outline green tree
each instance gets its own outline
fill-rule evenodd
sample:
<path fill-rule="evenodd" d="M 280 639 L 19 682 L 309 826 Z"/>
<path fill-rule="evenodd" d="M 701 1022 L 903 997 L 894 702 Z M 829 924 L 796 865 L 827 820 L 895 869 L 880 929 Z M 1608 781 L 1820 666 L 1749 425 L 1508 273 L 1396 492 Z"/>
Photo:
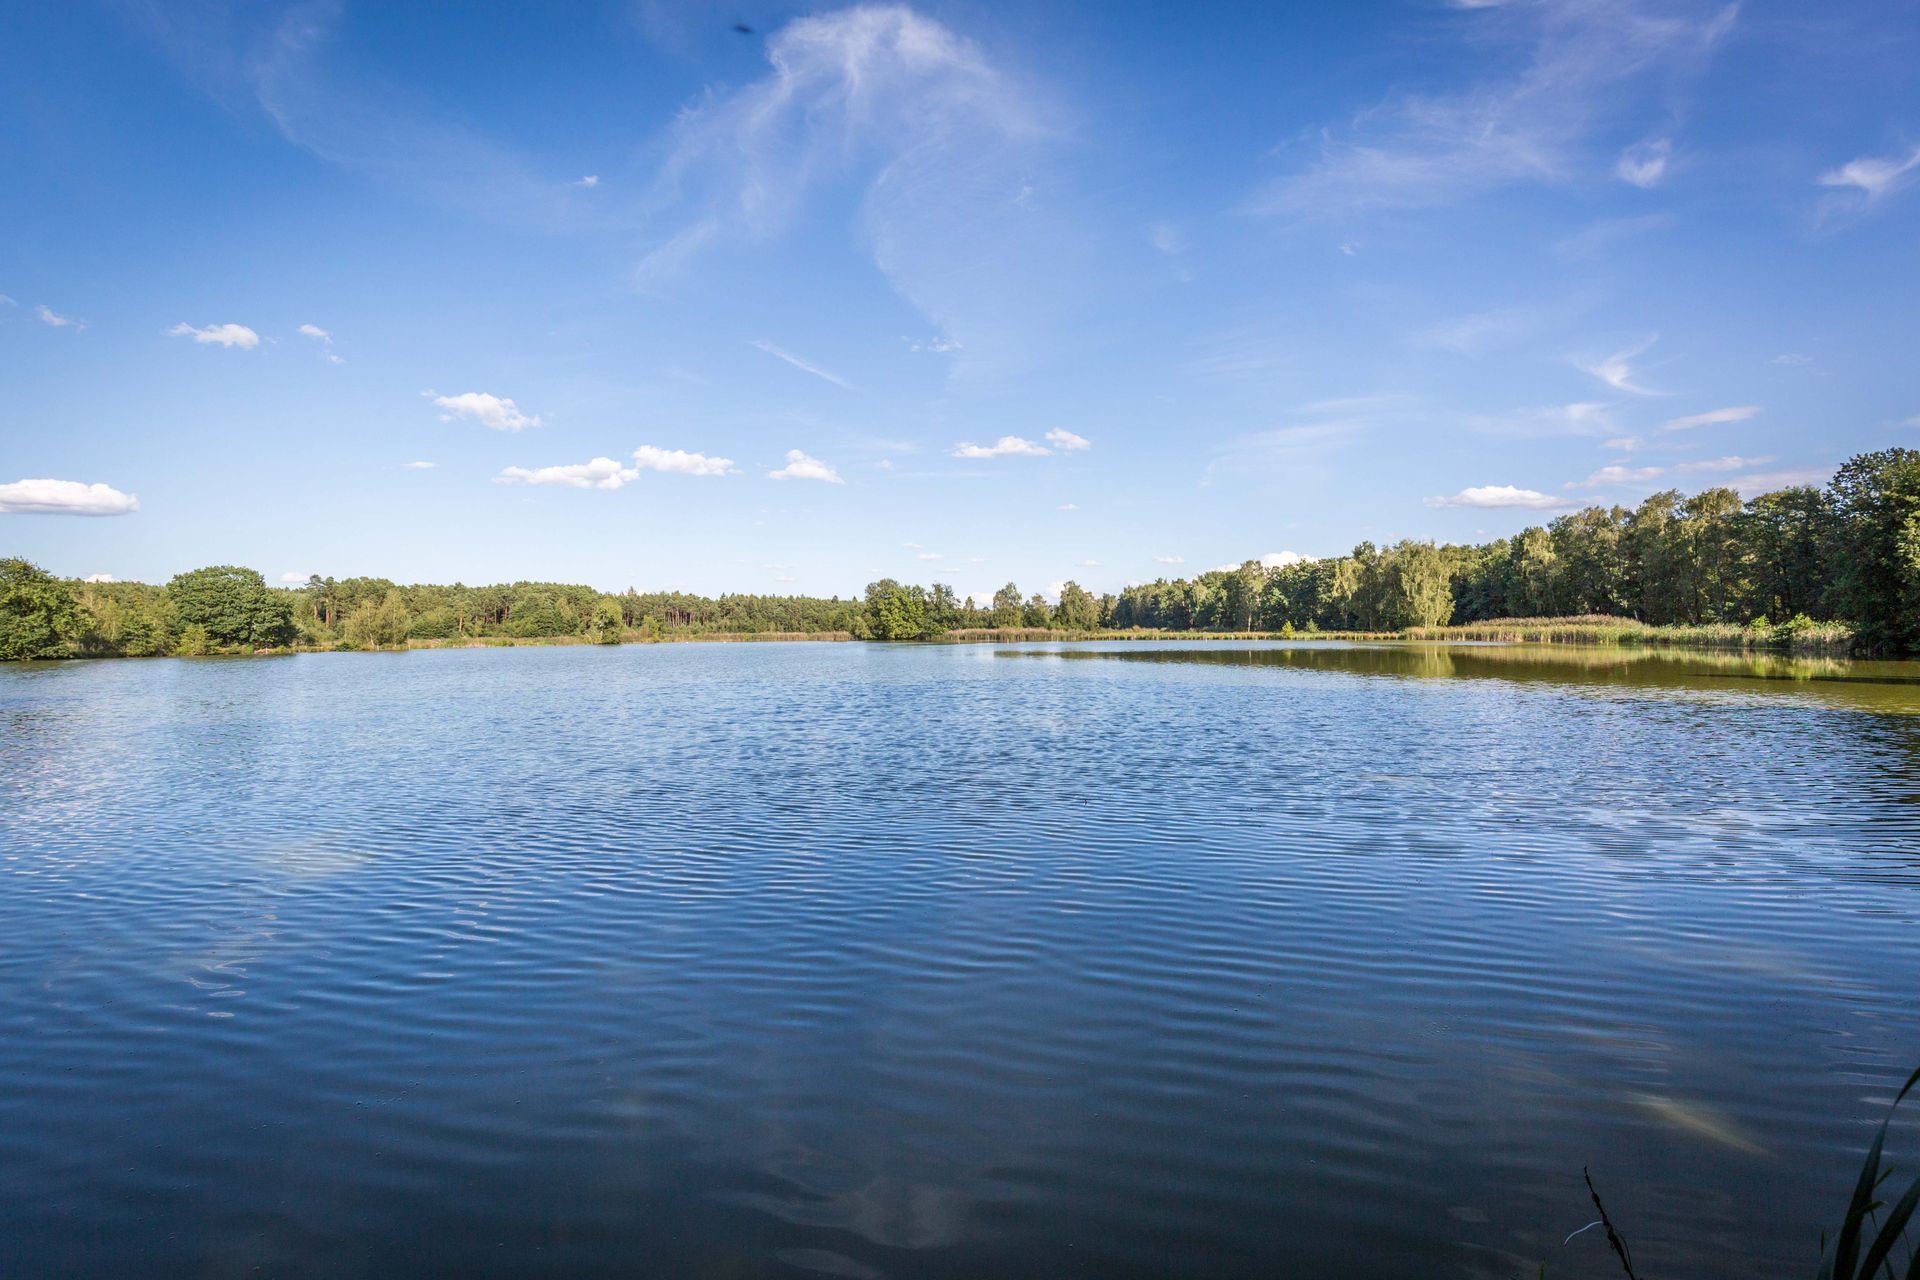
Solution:
<path fill-rule="evenodd" d="M 1444 625 L 1452 616 L 1454 605 L 1448 563 L 1440 550 L 1431 543 L 1402 541 L 1388 555 L 1389 605 L 1393 623 L 1403 627 L 1412 626 L 1427 627 Z"/>
<path fill-rule="evenodd" d="M 77 605 L 71 588 L 34 564 L 19 558 L 0 559 L 0 660 L 38 659 L 66 656 L 78 625 Z"/>
<path fill-rule="evenodd" d="M 1057 615 L 1060 626 L 1065 629 L 1076 631 L 1092 631 L 1098 627 L 1100 619 L 1100 605 L 1091 594 L 1075 582 L 1069 581 L 1062 585 Z"/>
<path fill-rule="evenodd" d="M 201 627 L 213 644 L 228 646 L 272 647 L 289 643 L 294 635 L 290 603 L 284 595 L 270 591 L 258 571 L 234 566 L 213 566 L 177 575 L 167 585 L 167 596 L 175 616 L 183 627 Z"/>
<path fill-rule="evenodd" d="M 625 627 L 621 610 L 617 602 L 604 597 L 596 605 L 591 635 L 597 644 L 617 645 L 622 642 Z"/>
<path fill-rule="evenodd" d="M 1053 614 L 1051 608 L 1041 593 L 1034 593 L 1027 601 L 1022 611 L 1022 625 L 1031 628 L 1050 628 L 1053 624 Z"/>
<path fill-rule="evenodd" d="M 999 628 L 1010 628 L 1022 625 L 1022 598 L 1018 586 L 1010 582 L 995 592 L 992 600 L 990 625 Z"/>
<path fill-rule="evenodd" d="M 410 618 L 401 591 L 391 587 L 380 601 L 364 601 L 348 614 L 342 627 L 343 639 L 355 648 L 387 648 L 404 646 L 409 633 Z"/>
<path fill-rule="evenodd" d="M 892 579 L 882 579 L 867 586 L 865 594 L 867 623 L 873 638 L 880 640 L 907 640 L 920 638 L 927 633 L 927 603 L 925 591 L 917 586 L 905 586 Z"/>
<path fill-rule="evenodd" d="M 1920 450 L 1893 448 L 1855 457 L 1839 468 L 1830 485 L 1837 521 L 1834 593 L 1839 610 L 1854 621 L 1860 639 L 1868 647 L 1906 651 L 1920 646 Z"/>

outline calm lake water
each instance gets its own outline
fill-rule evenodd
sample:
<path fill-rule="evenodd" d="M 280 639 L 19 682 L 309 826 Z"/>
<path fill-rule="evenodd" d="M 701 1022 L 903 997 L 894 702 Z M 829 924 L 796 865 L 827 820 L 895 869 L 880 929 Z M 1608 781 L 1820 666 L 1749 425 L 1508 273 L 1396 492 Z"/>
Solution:
<path fill-rule="evenodd" d="M 217 661 L 125 661 L 0 668 L 0 1275 L 582 1274 L 741 1277 L 1535 1276 L 1617 1276 L 1593 1217 L 1580 1176 L 1590 1166 L 1644 1273 L 1660 1277 L 1808 1276 L 1894 1085 L 1920 1053 L 1920 668 L 1454 646 L 1105 645 L 1033 649 L 774 644 L 495 649 Z M 1920 1130 L 1895 1134 L 1911 1168 Z"/>

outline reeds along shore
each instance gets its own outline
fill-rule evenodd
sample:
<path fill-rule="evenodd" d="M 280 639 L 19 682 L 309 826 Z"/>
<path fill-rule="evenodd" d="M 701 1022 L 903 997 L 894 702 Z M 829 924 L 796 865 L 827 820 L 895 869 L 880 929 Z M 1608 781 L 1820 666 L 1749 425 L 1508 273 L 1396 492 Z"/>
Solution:
<path fill-rule="evenodd" d="M 1627 619 L 1597 615 L 1571 618 L 1507 618 L 1453 626 L 1415 627 L 1394 631 L 1260 631 L 1216 632 L 1144 629 L 1076 631 L 1036 628 L 991 628 L 957 629 L 938 638 L 949 643 L 1008 643 L 1087 640 L 1302 640 L 1468 642 L 1777 651 L 1813 655 L 1842 656 L 1850 652 L 1855 634 L 1846 624 L 1828 623 L 1740 626 L 1725 624 L 1654 626 Z"/>

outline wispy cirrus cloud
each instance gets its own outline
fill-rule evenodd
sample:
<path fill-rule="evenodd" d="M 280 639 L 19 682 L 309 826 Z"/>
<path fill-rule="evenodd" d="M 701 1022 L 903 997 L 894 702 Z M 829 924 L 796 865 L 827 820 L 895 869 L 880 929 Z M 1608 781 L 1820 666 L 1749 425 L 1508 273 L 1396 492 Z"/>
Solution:
<path fill-rule="evenodd" d="M 999 66 L 984 47 L 902 4 L 858 4 L 789 21 L 766 40 L 767 72 L 759 79 L 683 112 L 653 188 L 652 244 L 636 270 L 640 287 L 659 292 L 712 248 L 732 240 L 776 237 L 828 186 L 850 187 L 858 194 L 857 232 L 882 276 L 952 344 L 959 373 L 1020 361 L 1065 308 L 1079 306 L 1084 291 L 1070 287 L 1087 253 L 1065 209 L 1063 167 L 1047 162 L 1063 136 L 1059 112 L 1035 85 Z"/>
<path fill-rule="evenodd" d="M 1677 464 L 1673 469 L 1677 472 L 1695 473 L 1706 472 L 1724 472 L 1745 470 L 1777 461 L 1775 456 L 1742 457 L 1735 454 L 1718 458 L 1694 460 Z"/>
<path fill-rule="evenodd" d="M 1658 340 L 1658 334 L 1654 333 L 1612 354 L 1596 359 L 1576 359 L 1574 363 L 1577 367 L 1616 390 L 1642 396 L 1657 396 L 1665 393 L 1637 383 L 1633 362 L 1646 353 Z"/>
<path fill-rule="evenodd" d="M 1616 161 L 1614 171 L 1621 180 L 1640 188 L 1649 190 L 1659 185 L 1666 175 L 1672 152 L 1671 139 L 1657 136 L 1635 144 L 1622 151 Z"/>
<path fill-rule="evenodd" d="M 1566 183 L 1598 167 L 1595 146 L 1605 126 L 1637 109 L 1649 81 L 1672 87 L 1698 76 L 1735 21 L 1738 6 L 1677 0 L 1626 0 L 1612 5 L 1583 0 L 1537 0 L 1533 3 L 1458 5 L 1461 40 L 1512 50 L 1514 69 L 1444 93 L 1405 93 L 1357 114 L 1346 127 L 1321 130 L 1314 161 L 1269 185 L 1253 202 L 1255 212 L 1301 217 L 1338 216 L 1378 209 L 1410 209 L 1449 203 L 1490 190 L 1527 183 Z"/>
<path fill-rule="evenodd" d="M 1753 419 L 1761 410 L 1757 405 L 1727 407 L 1669 419 L 1663 425 L 1661 429 L 1667 432 L 1681 431 L 1707 426 L 1741 422 Z"/>
<path fill-rule="evenodd" d="M 832 372 L 812 362 L 794 354 L 770 342 L 755 339 L 749 344 L 801 371 L 848 391 L 858 391 L 852 383 Z"/>
<path fill-rule="evenodd" d="M 1819 176 L 1815 182 L 1822 187 L 1835 189 L 1847 196 L 1847 207 L 1857 210 L 1869 207 L 1898 191 L 1920 176 L 1920 145 L 1903 156 L 1860 156 Z"/>
<path fill-rule="evenodd" d="M 0 485 L 0 514 L 33 515 L 112 516 L 129 514 L 140 509 L 137 497 L 102 483 L 87 483 L 47 478 L 27 479 Z"/>
<path fill-rule="evenodd" d="M 72 328 L 78 331 L 86 329 L 86 324 L 82 320 L 55 312 L 43 303 L 34 307 L 35 314 L 46 325 L 56 328 Z"/>

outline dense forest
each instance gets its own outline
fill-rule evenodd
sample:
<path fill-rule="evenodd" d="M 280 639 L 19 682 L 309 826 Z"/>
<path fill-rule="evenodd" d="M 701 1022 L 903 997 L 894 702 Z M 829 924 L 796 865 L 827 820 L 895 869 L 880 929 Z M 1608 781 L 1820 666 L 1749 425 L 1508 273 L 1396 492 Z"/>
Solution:
<path fill-rule="evenodd" d="M 270 587 L 255 570 L 220 565 L 180 574 L 163 586 L 59 580 L 22 559 L 0 560 L 0 658 L 197 654 L 290 648 L 384 648 L 419 641 L 574 638 L 605 643 L 715 634 L 841 634 L 863 639 L 927 639 L 969 629 L 1142 630 L 1241 632 L 1390 631 L 1511 617 L 1613 616 L 1655 625 L 1848 623 L 1861 649 L 1887 653 L 1920 650 L 1920 450 L 1890 449 L 1850 459 L 1825 488 L 1792 487 L 1743 500 L 1733 489 L 1655 493 L 1635 507 L 1589 507 L 1483 545 L 1362 544 L 1348 555 L 1268 568 L 1255 560 L 1177 580 L 1162 579 L 1099 597 L 1068 581 L 1054 601 L 1007 584 L 989 600 L 958 599 L 950 586 L 873 582 L 862 599 L 626 592 L 614 595 L 576 584 L 520 582 L 489 586 L 402 585 L 378 578 L 312 578 L 300 587 Z"/>

